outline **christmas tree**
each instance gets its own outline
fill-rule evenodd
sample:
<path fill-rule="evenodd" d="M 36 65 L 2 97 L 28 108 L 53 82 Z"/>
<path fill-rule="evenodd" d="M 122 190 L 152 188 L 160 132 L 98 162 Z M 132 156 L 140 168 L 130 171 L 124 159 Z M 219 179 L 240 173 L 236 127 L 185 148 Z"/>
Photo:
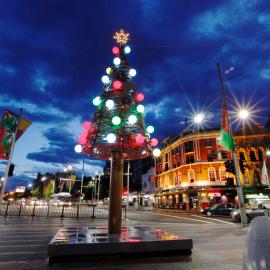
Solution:
<path fill-rule="evenodd" d="M 112 48 L 112 53 L 114 54 L 113 65 L 106 69 L 106 75 L 102 76 L 103 90 L 101 94 L 93 99 L 93 103 L 96 108 L 92 122 L 83 122 L 83 131 L 79 138 L 79 142 L 82 146 L 84 153 L 91 156 L 106 160 L 111 159 L 111 165 L 110 194 L 109 219 L 109 233 L 114 234 L 120 234 L 121 230 L 122 197 L 123 179 L 123 160 L 131 160 L 143 158 L 150 156 L 152 152 L 151 146 L 156 147 L 159 140 L 150 137 L 154 130 L 154 126 L 145 126 L 144 121 L 144 106 L 142 102 L 144 99 L 144 94 L 137 92 L 133 79 L 136 75 L 136 70 L 128 65 L 127 55 L 131 52 L 131 48 L 127 44 L 129 37 L 129 33 L 122 30 L 115 33 L 114 38 L 119 45 Z M 158 155 L 161 150 L 155 149 L 152 154 Z"/>
<path fill-rule="evenodd" d="M 136 70 L 130 67 L 128 63 L 127 56 L 132 49 L 126 45 L 129 37 L 129 34 L 121 30 L 114 35 L 114 37 L 119 45 L 112 48 L 112 53 L 116 56 L 113 60 L 113 66 L 106 68 L 107 75 L 102 76 L 103 87 L 103 91 L 100 96 L 95 97 L 93 100 L 96 110 L 93 118 L 91 122 L 84 122 L 82 134 L 79 138 L 79 143 L 83 145 L 83 150 L 86 154 L 107 160 L 111 157 L 112 150 L 120 150 L 123 159 L 128 160 L 138 159 L 147 157 L 152 154 L 151 146 L 156 146 L 159 142 L 154 138 L 150 138 L 150 134 L 154 132 L 154 126 L 149 126 L 145 127 L 144 122 L 144 106 L 141 102 L 145 99 L 142 93 L 136 92 L 136 88 L 132 78 L 136 76 Z"/>

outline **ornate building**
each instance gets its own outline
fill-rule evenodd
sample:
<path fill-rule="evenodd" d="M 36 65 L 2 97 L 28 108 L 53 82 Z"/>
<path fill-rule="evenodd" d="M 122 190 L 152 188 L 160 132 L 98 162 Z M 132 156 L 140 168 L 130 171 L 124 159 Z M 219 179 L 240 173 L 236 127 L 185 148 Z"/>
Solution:
<path fill-rule="evenodd" d="M 231 153 L 220 148 L 218 142 L 220 133 L 219 129 L 189 130 L 184 131 L 174 138 L 167 138 L 163 141 L 161 155 L 155 160 L 156 176 L 156 184 L 155 203 L 156 207 L 165 207 L 198 210 L 205 207 L 222 201 L 233 202 L 238 199 L 236 198 L 235 177 L 233 173 L 227 172 L 225 165 L 226 161 L 231 159 Z M 266 186 L 261 181 L 263 161 L 266 156 L 266 152 L 270 147 L 270 129 L 258 125 L 252 129 L 246 128 L 234 134 L 234 139 L 236 144 L 241 180 L 244 190 L 244 195 L 246 200 L 257 196 L 263 198 L 268 194 L 265 190 Z M 269 156 L 267 159 L 268 173 L 269 175 Z"/>

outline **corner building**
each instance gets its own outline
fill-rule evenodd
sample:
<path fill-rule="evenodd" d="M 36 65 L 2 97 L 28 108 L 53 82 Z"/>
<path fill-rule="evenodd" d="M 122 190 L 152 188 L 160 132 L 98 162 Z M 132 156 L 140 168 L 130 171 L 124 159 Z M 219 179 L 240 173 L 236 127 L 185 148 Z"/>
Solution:
<path fill-rule="evenodd" d="M 188 130 L 184 131 L 174 138 L 167 138 L 163 140 L 161 153 L 160 157 L 155 160 L 156 180 L 155 206 L 159 208 L 174 208 L 186 210 L 198 210 L 222 202 L 237 202 L 236 184 L 235 177 L 232 173 L 226 172 L 224 161 L 232 158 L 231 152 L 222 149 L 218 144 L 221 129 L 217 129 L 199 130 Z M 238 160 L 242 160 L 243 165 L 240 169 L 241 182 L 243 186 L 245 201 L 248 202 L 253 199 L 268 199 L 268 193 L 265 189 L 267 186 L 261 182 L 263 161 L 267 150 L 270 146 L 270 130 L 259 125 L 252 129 L 245 129 L 245 134 L 241 131 L 234 134 L 234 138 L 236 145 L 236 151 Z M 267 162 L 268 173 L 269 175 L 269 156 Z"/>

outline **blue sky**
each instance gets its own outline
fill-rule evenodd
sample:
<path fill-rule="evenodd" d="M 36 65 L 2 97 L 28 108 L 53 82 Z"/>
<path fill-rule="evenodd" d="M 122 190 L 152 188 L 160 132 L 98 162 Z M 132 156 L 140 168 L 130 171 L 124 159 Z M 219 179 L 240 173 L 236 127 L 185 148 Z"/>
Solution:
<path fill-rule="evenodd" d="M 145 121 L 156 126 L 156 135 L 159 140 L 170 134 L 174 134 L 182 130 L 185 117 L 190 117 L 193 111 L 201 111 L 208 107 L 207 119 L 210 126 L 220 123 L 220 88 L 216 68 L 216 62 L 221 62 L 230 96 L 234 96 L 240 103 L 254 106 L 256 120 L 264 124 L 270 111 L 269 100 L 270 66 L 270 7 L 267 1 L 254 0 L 200 1 L 156 0 L 102 1 L 2 1 L 0 12 L 0 110 L 7 108 L 15 112 L 24 107 L 24 116 L 32 121 L 32 125 L 16 144 L 13 161 L 16 165 L 15 176 L 11 178 L 9 186 L 30 182 L 37 172 L 60 171 L 67 164 L 73 164 L 80 171 L 82 156 L 76 154 L 73 149 L 81 129 L 81 123 L 86 120 L 90 120 L 94 111 L 91 100 L 102 91 L 101 77 L 105 74 L 106 67 L 111 65 L 113 57 L 111 49 L 114 44 L 112 37 L 113 33 L 121 28 L 130 32 L 131 38 L 129 44 L 132 50 L 129 56 L 129 64 L 137 70 L 135 81 L 138 90 L 144 92 L 146 110 Z M 103 162 L 87 159 L 87 174 L 92 174 L 102 166 Z M 4 174 L 5 162 L 0 161 L 0 175 Z M 230 106 L 233 110 L 235 101 L 230 97 Z"/>

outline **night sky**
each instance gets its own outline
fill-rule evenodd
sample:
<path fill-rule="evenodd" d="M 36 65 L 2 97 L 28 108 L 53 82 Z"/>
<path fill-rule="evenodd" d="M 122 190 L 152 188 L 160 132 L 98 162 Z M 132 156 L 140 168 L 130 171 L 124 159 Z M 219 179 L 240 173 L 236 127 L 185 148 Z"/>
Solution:
<path fill-rule="evenodd" d="M 192 115 L 197 112 L 204 112 L 206 116 L 205 126 L 216 126 L 220 123 L 221 111 L 220 87 L 215 63 L 220 62 L 222 66 L 226 85 L 229 93 L 229 105 L 232 116 L 237 106 L 252 108 L 252 120 L 265 124 L 270 108 L 269 104 L 270 70 L 270 6 L 268 1 L 251 0 L 219 1 L 139 0 L 115 1 L 70 1 L 66 0 L 38 1 L 1 1 L 0 16 L 0 112 L 6 108 L 17 113 L 20 107 L 24 108 L 24 117 L 32 121 L 32 125 L 16 144 L 13 161 L 16 165 L 14 177 L 10 178 L 9 187 L 30 182 L 36 177 L 37 172 L 62 171 L 64 166 L 71 164 L 80 170 L 83 156 L 74 152 L 82 122 L 91 119 L 94 111 L 92 99 L 101 93 L 102 89 L 101 77 L 105 74 L 106 67 L 111 66 L 113 58 L 111 47 L 116 44 L 112 38 L 114 32 L 122 28 L 130 32 L 131 38 L 129 44 L 132 50 L 128 58 L 129 64 L 137 70 L 137 75 L 134 79 L 138 90 L 145 94 L 145 123 L 154 125 L 156 129 L 156 137 L 160 140 L 169 135 L 175 134 L 185 128 L 185 118 L 190 125 Z M 95 171 L 100 170 L 103 162 L 96 160 L 87 160 L 86 174 L 93 175 Z M 0 161 L 0 176 L 4 174 L 5 161 Z"/>

